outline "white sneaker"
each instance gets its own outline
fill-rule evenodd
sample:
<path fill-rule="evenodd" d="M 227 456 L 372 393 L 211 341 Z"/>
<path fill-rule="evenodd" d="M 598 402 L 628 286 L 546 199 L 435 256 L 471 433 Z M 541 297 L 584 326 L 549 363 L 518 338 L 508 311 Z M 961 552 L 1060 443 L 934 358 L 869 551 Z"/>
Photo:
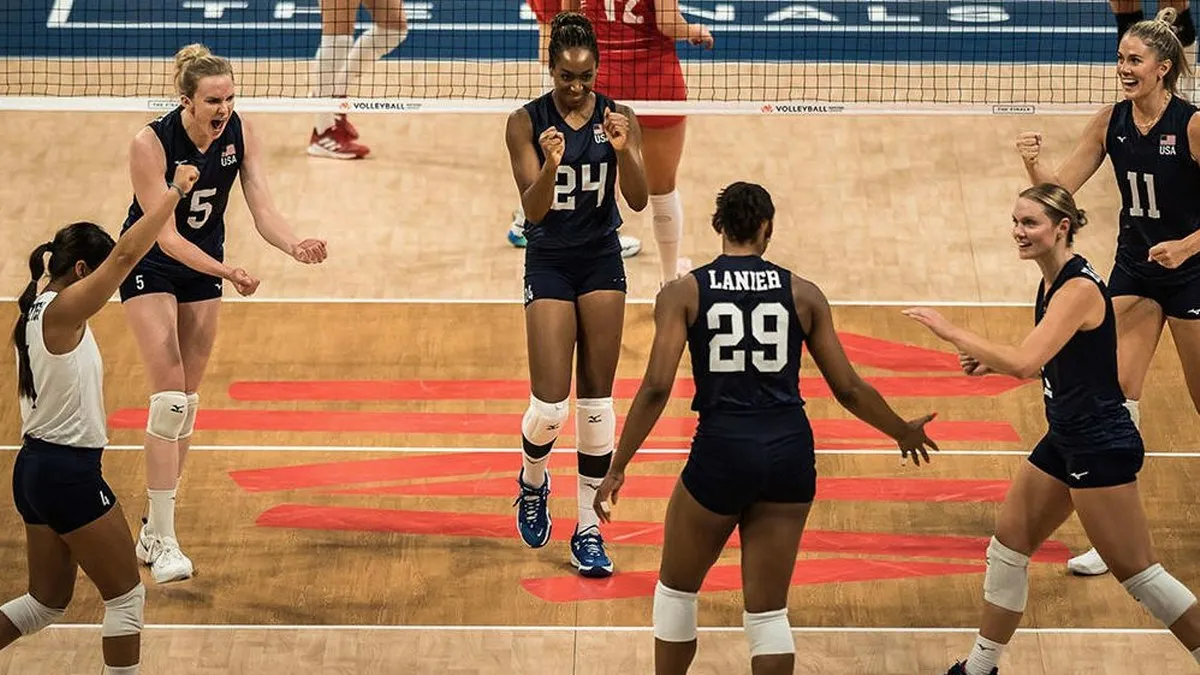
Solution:
<path fill-rule="evenodd" d="M 136 545 L 135 552 L 139 560 L 150 567 L 151 573 L 156 583 L 162 584 L 191 578 L 194 573 L 193 563 L 181 552 L 178 542 L 171 538 L 160 538 L 148 534 L 144 525 Z"/>
<path fill-rule="evenodd" d="M 1093 548 L 1083 554 L 1075 557 L 1069 560 L 1067 564 L 1068 570 L 1074 574 L 1084 576 L 1093 576 L 1106 574 L 1108 571 L 1108 567 L 1094 548 Z"/>
<path fill-rule="evenodd" d="M 621 247 L 621 258 L 630 258 L 639 254 L 642 248 L 642 243 L 640 239 L 626 235 L 619 235 L 619 239 Z"/>
<path fill-rule="evenodd" d="M 162 550 L 162 546 L 159 540 L 148 534 L 147 525 L 143 524 L 138 537 L 135 548 L 135 553 L 139 561 L 146 565 L 152 565 L 155 560 L 161 555 Z"/>

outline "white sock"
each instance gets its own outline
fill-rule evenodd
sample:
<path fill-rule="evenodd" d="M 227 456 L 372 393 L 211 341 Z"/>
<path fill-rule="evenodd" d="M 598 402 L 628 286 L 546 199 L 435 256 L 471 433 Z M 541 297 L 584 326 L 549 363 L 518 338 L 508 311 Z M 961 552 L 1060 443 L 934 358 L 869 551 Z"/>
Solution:
<path fill-rule="evenodd" d="M 524 236 L 524 213 L 523 206 L 519 201 L 514 212 L 514 219 L 509 229 L 519 236 Z"/>
<path fill-rule="evenodd" d="M 680 245 L 683 229 L 683 217 L 682 204 L 677 190 L 663 195 L 649 195 L 653 224 L 653 232 L 657 246 L 661 269 L 662 280 L 666 282 L 675 279 L 678 273 L 677 269 Z"/>
<path fill-rule="evenodd" d="M 1140 430 L 1140 417 L 1139 404 L 1138 400 L 1126 399 L 1123 404 L 1129 412 L 1135 427 Z"/>
<path fill-rule="evenodd" d="M 122 667 L 112 666 L 105 666 L 105 675 L 139 675 L 140 664 L 135 664 L 135 665 Z"/>
<path fill-rule="evenodd" d="M 344 66 L 345 72 L 344 81 L 346 85 L 357 80 L 366 69 L 398 47 L 403 42 L 407 35 L 407 31 L 402 31 L 377 25 L 373 25 L 359 36 L 346 58 Z"/>
<path fill-rule="evenodd" d="M 965 666 L 966 674 L 971 675 L 990 675 L 993 669 L 996 668 L 1001 655 L 1006 645 L 989 640 L 981 635 L 977 635 L 976 640 Z"/>
<path fill-rule="evenodd" d="M 322 35 L 320 45 L 311 64 L 310 77 L 310 96 L 325 98 L 345 96 L 344 82 L 339 94 L 337 91 L 338 74 L 343 68 L 354 41 L 353 35 Z M 335 117 L 333 113 L 318 113 L 314 121 L 314 126 L 319 134 L 334 125 Z"/>
<path fill-rule="evenodd" d="M 522 481 L 530 487 L 539 488 L 545 483 L 545 468 L 551 453 L 548 453 L 540 458 L 533 458 L 523 452 L 522 455 L 523 476 Z"/>
<path fill-rule="evenodd" d="M 153 535 L 163 538 L 176 539 L 174 523 L 174 517 L 176 490 L 147 490 L 149 501 L 149 514 L 147 528 Z"/>
<path fill-rule="evenodd" d="M 576 532 L 581 532 L 587 528 L 599 526 L 599 518 L 593 507 L 594 501 L 599 487 L 604 479 L 578 475 L 578 521 Z"/>

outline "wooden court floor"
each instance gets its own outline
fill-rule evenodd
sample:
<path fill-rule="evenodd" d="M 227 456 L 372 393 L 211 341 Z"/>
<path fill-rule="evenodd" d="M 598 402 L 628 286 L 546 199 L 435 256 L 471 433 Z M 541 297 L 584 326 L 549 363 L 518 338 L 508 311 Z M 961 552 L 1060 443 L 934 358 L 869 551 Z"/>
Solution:
<path fill-rule="evenodd" d="M 230 200 L 228 259 L 264 279 L 257 302 L 228 302 L 202 397 L 202 412 L 178 506 L 179 532 L 199 575 L 184 584 L 149 587 L 144 662 L 150 673 L 650 673 L 650 601 L 666 499 L 691 431 L 685 365 L 673 400 L 638 464 L 608 539 L 619 573 L 610 582 L 582 583 L 568 567 L 565 540 L 531 552 L 516 540 L 511 503 L 519 423 L 528 392 L 520 292 L 521 256 L 502 239 L 516 197 L 502 141 L 503 115 L 360 116 L 354 120 L 375 152 L 366 161 L 342 163 L 307 158 L 308 115 L 256 115 L 277 202 L 301 235 L 328 238 L 331 258 L 323 267 L 300 267 L 258 239 L 240 195 Z M 1037 272 L 1014 259 L 1009 210 L 1025 179 L 1011 141 L 1021 129 L 1043 130 L 1051 162 L 1063 158 L 1087 120 L 1081 117 L 692 117 L 679 187 L 687 216 L 683 253 L 701 264 L 719 250 L 707 221 L 716 190 L 734 180 L 760 181 L 772 191 L 779 211 L 770 257 L 817 282 L 837 302 L 836 320 L 858 366 L 905 415 L 940 412 L 932 431 L 945 450 L 928 468 L 901 467 L 889 444 L 849 418 L 825 393 L 810 362 L 802 389 L 820 442 L 820 488 L 789 601 L 803 673 L 938 673 L 968 650 L 981 601 L 983 553 L 1005 485 L 1045 426 L 1037 384 L 959 377 L 943 347 L 881 300 L 951 301 L 947 315 L 997 339 L 1017 340 L 1033 319 L 1029 304 Z M 0 113 L 0 139 L 20 168 L 0 185 L 0 229 L 10 246 L 0 258 L 0 295 L 18 295 L 27 280 L 27 252 L 64 223 L 90 218 L 117 232 L 130 196 L 126 164 L 128 140 L 150 114 Z M 1034 562 L 1027 628 L 1006 658 L 1004 673 L 1185 673 L 1196 669 L 1189 656 L 1158 632 L 1157 627 L 1111 578 L 1069 579 L 1061 561 L 1087 545 L 1073 518 Z M 1170 339 L 1163 339 L 1141 409 L 1147 445 L 1154 452 L 1142 474 L 1143 496 L 1162 560 L 1183 582 L 1198 587 L 1195 465 L 1200 436 Z M 105 472 L 133 521 L 144 508 L 141 444 L 146 381 L 118 304 L 111 304 L 93 323 L 104 352 L 112 444 Z M 66 624 L 0 652 L 0 673 L 93 675 L 99 668 L 97 597 L 82 579 Z M 735 546 L 722 557 L 701 602 L 698 673 L 746 673 Z M 1118 197 L 1107 164 L 1078 197 L 1092 217 L 1077 246 L 1105 275 L 1111 266 Z M 630 304 L 616 398 L 623 414 L 644 368 L 652 328 L 649 304 Z M 15 511 L 0 505 L 0 599 L 23 592 L 23 544 Z M 648 215 L 629 214 L 625 231 L 643 238 L 647 249 L 627 263 L 631 299 L 648 299 L 658 284 Z M 568 427 L 555 457 L 553 511 L 561 537 L 574 519 L 572 433 Z M 0 479 L 7 482 L 19 429 L 16 400 L 0 396 Z M 14 381 L 13 363 L 0 359 L 0 383 Z M 11 326 L 16 308 L 0 303 L 0 325 Z M 429 302 L 362 302 L 386 297 Z"/>

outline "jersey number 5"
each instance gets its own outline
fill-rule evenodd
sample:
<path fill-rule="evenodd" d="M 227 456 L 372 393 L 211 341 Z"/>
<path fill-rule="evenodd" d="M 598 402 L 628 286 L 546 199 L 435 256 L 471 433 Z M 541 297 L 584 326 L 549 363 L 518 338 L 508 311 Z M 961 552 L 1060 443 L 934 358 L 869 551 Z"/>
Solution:
<path fill-rule="evenodd" d="M 707 328 L 716 331 L 720 330 L 723 318 L 729 317 L 729 331 L 715 333 L 709 342 L 709 373 L 740 373 L 746 371 L 746 350 L 737 347 L 745 337 L 747 314 L 732 303 L 719 302 L 712 305 L 706 314 Z M 757 304 L 748 314 L 751 335 L 760 346 L 773 348 L 774 355 L 768 359 L 767 350 L 751 350 L 751 362 L 755 370 L 761 373 L 776 373 L 781 371 L 787 363 L 787 351 L 789 318 L 787 310 L 780 302 Z M 767 327 L 767 317 L 774 317 L 773 327 Z"/>
<path fill-rule="evenodd" d="M 1145 184 L 1148 204 L 1148 210 L 1144 211 L 1141 206 L 1141 198 L 1138 183 L 1138 172 L 1129 171 L 1127 175 L 1132 203 L 1129 209 L 1129 215 L 1136 217 L 1148 216 L 1155 219 L 1160 218 L 1160 212 L 1157 208 L 1157 204 L 1153 174 L 1140 174 Z"/>
<path fill-rule="evenodd" d="M 218 191 L 215 187 L 211 189 L 193 190 L 190 208 L 191 215 L 187 218 L 187 224 L 194 229 L 201 229 L 206 224 L 212 213 L 213 209 L 213 204 L 207 200 L 216 195 Z"/>
<path fill-rule="evenodd" d="M 592 164 L 585 164 L 580 167 L 578 176 L 575 167 L 560 165 L 557 170 L 552 210 L 575 210 L 575 194 L 577 187 L 581 190 L 597 192 L 597 205 L 604 201 L 608 165 L 604 163 L 596 164 L 599 170 L 599 176 L 597 180 L 592 179 Z"/>

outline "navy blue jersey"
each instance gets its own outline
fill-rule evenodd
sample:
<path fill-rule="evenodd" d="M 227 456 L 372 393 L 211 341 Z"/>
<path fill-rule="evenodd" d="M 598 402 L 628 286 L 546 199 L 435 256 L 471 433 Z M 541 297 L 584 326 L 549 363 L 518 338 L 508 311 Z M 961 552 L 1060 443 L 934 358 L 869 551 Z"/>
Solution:
<path fill-rule="evenodd" d="M 704 416 L 705 412 L 756 411 L 766 408 L 799 407 L 803 405 L 798 388 L 802 348 L 806 335 L 796 315 L 791 272 L 756 256 L 722 256 L 692 272 L 699 286 L 699 311 L 688 331 L 688 342 L 696 391 L 691 408 Z"/>
<path fill-rule="evenodd" d="M 1197 107 L 1174 95 L 1159 121 L 1144 136 L 1135 125 L 1131 100 L 1114 104 L 1104 143 L 1114 169 L 1116 182 L 1122 196 L 1122 207 L 1120 212 L 1117 260 L 1132 273 L 1142 278 L 1180 283 L 1200 277 L 1200 256 L 1194 256 L 1177 269 L 1171 270 L 1148 260 L 1148 249 L 1161 242 L 1182 239 L 1191 234 L 1200 226 L 1200 166 L 1192 159 L 1187 130 L 1189 122 Z"/>
<path fill-rule="evenodd" d="M 165 183 L 172 181 L 177 163 L 184 162 L 196 166 L 201 172 L 191 192 L 177 204 L 175 212 L 175 226 L 181 236 L 218 261 L 224 261 L 225 222 L 224 217 L 231 189 L 245 155 L 242 126 L 238 113 L 232 113 L 221 136 L 214 140 L 206 152 L 201 153 L 188 135 L 183 125 L 182 106 L 149 123 L 163 147 L 166 159 Z M 141 263 L 171 271 L 190 270 L 184 264 L 170 257 L 156 243 Z M 128 229 L 144 214 L 135 194 L 121 233 Z"/>
<path fill-rule="evenodd" d="M 564 153 L 558 169 L 551 208 L 540 223 L 525 222 L 525 235 L 529 249 L 560 249 L 581 246 L 612 236 L 621 223 L 616 196 L 617 162 L 616 153 L 603 128 L 605 110 L 616 110 L 615 102 L 595 92 L 595 105 L 591 120 L 578 130 L 572 129 L 557 110 L 550 92 L 524 105 L 532 123 L 532 140 L 541 166 L 546 160 L 537 139 L 547 128 L 554 126 L 563 134 L 565 142 Z"/>
<path fill-rule="evenodd" d="M 1110 296 L 1103 281 L 1082 256 L 1076 255 L 1064 266 L 1047 292 L 1043 282 L 1039 284 L 1034 321 L 1040 323 L 1053 296 L 1068 280 L 1084 277 L 1097 285 L 1103 295 L 1106 309 L 1103 322 L 1095 329 L 1077 332 L 1042 368 L 1043 391 L 1047 420 L 1052 431 L 1068 434 L 1093 434 L 1109 427 L 1108 421 L 1123 419 L 1129 421 L 1117 373 L 1117 338 L 1114 313 Z"/>

